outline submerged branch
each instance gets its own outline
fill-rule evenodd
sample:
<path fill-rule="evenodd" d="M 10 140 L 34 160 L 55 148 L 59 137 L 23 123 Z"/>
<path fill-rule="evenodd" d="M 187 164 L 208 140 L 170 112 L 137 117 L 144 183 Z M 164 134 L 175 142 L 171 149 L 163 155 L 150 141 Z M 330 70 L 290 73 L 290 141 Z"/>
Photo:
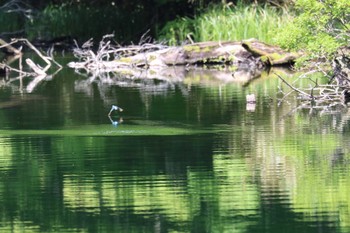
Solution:
<path fill-rule="evenodd" d="M 314 109 L 322 109 L 321 113 L 335 113 L 334 108 L 341 107 L 346 107 L 349 102 L 350 104 L 350 62 L 349 64 L 350 56 L 350 45 L 346 46 L 343 46 L 338 49 L 334 55 L 334 58 L 332 62 L 332 70 L 328 69 L 322 68 L 321 63 L 314 63 L 313 67 L 317 68 L 300 76 L 299 75 L 299 79 L 304 78 L 313 73 L 317 72 L 321 73 L 325 77 L 329 79 L 329 82 L 326 84 L 320 84 L 311 80 L 315 85 L 314 87 L 306 88 L 302 90 L 289 83 L 280 76 L 276 74 L 284 83 L 294 91 L 301 95 L 301 99 L 303 107 L 298 109 L 303 109 L 307 108 L 311 110 Z M 286 98 L 283 96 L 282 101 Z M 331 71 L 332 71 L 333 75 L 330 75 Z"/>
<path fill-rule="evenodd" d="M 278 74 L 276 73 L 274 73 L 275 75 L 279 77 L 279 79 L 280 79 L 288 86 L 295 91 L 303 95 L 304 96 L 311 98 L 313 98 L 313 96 L 295 87 L 290 84 Z"/>

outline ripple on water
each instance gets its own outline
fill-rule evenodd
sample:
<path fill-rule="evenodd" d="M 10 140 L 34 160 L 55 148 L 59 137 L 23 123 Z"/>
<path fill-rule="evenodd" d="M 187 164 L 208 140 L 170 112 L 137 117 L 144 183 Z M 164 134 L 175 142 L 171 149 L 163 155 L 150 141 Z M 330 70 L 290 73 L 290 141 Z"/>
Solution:
<path fill-rule="evenodd" d="M 0 137 L 0 171 L 5 171 L 9 169 L 13 166 L 13 149 L 11 141 L 11 138 L 5 137 Z"/>

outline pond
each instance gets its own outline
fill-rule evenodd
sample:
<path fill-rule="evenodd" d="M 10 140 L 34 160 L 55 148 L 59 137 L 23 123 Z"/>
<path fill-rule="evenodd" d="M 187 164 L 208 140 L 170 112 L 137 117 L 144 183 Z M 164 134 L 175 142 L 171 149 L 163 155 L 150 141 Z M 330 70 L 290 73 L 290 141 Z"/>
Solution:
<path fill-rule="evenodd" d="M 349 111 L 310 114 L 307 110 L 292 111 L 299 102 L 292 96 L 280 103 L 279 87 L 285 88 L 276 75 L 267 75 L 246 83 L 216 79 L 206 75 L 195 75 L 175 82 L 159 79 L 132 79 L 114 74 L 96 76 L 76 74 L 72 69 L 65 68 L 55 75 L 27 88 L 34 79 L 29 77 L 11 82 L 2 80 L 0 88 L 0 188 L 1 218 L 0 231 L 6 232 L 271 232 L 350 232 L 350 154 Z M 246 104 L 246 94 L 256 94 L 257 104 Z M 120 106 L 124 112 L 115 111 L 108 117 L 112 105 Z"/>

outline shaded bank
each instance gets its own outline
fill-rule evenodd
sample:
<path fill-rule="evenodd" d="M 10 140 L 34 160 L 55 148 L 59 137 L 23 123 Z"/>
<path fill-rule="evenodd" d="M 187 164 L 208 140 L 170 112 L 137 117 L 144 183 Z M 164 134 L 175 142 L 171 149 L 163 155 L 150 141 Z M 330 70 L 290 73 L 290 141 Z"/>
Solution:
<path fill-rule="evenodd" d="M 1 36 L 9 37 L 25 37 L 31 40 L 36 39 L 40 39 L 51 40 L 58 37 L 69 36 L 80 41 L 85 41 L 92 37 L 95 38 L 100 38 L 107 33 L 115 32 L 117 40 L 122 43 L 130 43 L 130 41 L 137 41 L 146 31 L 150 31 L 150 35 L 155 38 L 159 29 L 163 26 L 165 22 L 172 20 L 177 16 L 187 16 L 195 14 L 196 5 L 189 3 L 185 0 L 181 1 L 119 1 L 118 2 L 106 1 L 35 1 L 28 4 L 23 1 L 11 0 L 6 3 L 0 3 L 0 18 L 2 23 L 0 27 Z"/>

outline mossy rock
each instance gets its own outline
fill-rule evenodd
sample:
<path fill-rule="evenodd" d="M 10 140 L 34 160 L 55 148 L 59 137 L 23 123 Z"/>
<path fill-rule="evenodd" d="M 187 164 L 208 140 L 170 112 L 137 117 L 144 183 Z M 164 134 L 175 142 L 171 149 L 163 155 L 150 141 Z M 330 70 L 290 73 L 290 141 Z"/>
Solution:
<path fill-rule="evenodd" d="M 256 57 L 260 57 L 261 61 L 265 63 L 266 64 L 273 66 L 274 65 L 281 65 L 294 63 L 296 59 L 300 57 L 303 54 L 299 53 L 292 53 L 285 51 L 279 47 L 270 45 L 256 40 L 254 39 L 249 39 L 251 40 L 246 40 L 242 42 L 242 47 L 249 51 L 252 55 Z"/>

